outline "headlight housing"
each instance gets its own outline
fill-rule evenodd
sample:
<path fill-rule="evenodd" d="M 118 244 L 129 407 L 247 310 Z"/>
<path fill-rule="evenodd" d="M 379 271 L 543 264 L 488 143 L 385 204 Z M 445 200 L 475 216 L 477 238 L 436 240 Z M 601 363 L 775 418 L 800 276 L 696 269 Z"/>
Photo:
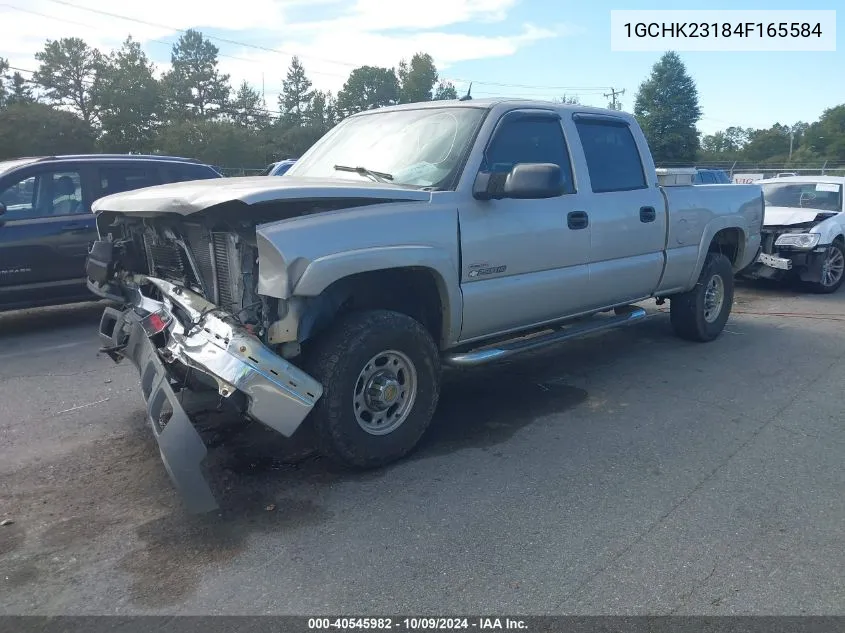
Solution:
<path fill-rule="evenodd" d="M 820 238 L 820 234 L 814 233 L 787 233 L 779 236 L 774 244 L 777 246 L 785 246 L 800 249 L 813 249 L 819 242 Z"/>

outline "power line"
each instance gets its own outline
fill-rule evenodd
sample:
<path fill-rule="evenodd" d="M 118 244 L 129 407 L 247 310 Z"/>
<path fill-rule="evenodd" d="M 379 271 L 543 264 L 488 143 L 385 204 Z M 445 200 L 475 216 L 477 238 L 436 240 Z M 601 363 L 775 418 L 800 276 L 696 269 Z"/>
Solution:
<path fill-rule="evenodd" d="M 309 55 L 305 56 L 293 52 L 241 41 L 209 35 L 203 35 L 207 39 L 229 44 L 291 57 L 296 56 L 306 60 L 310 60 L 353 68 L 358 68 L 356 64 L 349 62 L 318 57 Z M 152 22 L 103 10 L 75 4 L 66 0 L 47 0 L 50 2 L 76 9 L 157 28 L 183 33 L 187 30 L 160 23 Z M 555 91 L 598 91 L 605 90 L 609 87 L 603 86 L 582 87 L 541 85 L 515 84 L 464 79 L 455 77 L 452 81 L 467 83 L 471 81 L 477 84 L 508 88 L 533 89 Z M 314 72 L 312 74 L 331 74 Z"/>
<path fill-rule="evenodd" d="M 612 98 L 612 108 L 617 110 L 617 94 L 621 95 L 625 93 L 625 89 L 618 91 L 611 87 L 611 93 L 604 93 L 603 96 Z"/>

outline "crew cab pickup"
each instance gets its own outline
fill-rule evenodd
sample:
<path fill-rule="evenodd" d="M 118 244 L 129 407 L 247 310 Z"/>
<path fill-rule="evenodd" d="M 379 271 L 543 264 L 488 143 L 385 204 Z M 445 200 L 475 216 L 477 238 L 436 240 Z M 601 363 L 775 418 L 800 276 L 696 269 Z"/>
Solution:
<path fill-rule="evenodd" d="M 653 298 L 670 301 L 670 323 L 681 338 L 709 342 L 719 336 L 732 309 L 734 274 L 757 259 L 764 206 L 759 185 L 659 186 L 647 142 L 635 119 L 627 113 L 534 101 L 484 100 L 401 105 L 357 114 L 338 124 L 297 161 L 284 178 L 244 178 L 166 185 L 107 197 L 94 204 L 100 238 L 93 246 L 87 263 L 90 290 L 121 305 L 104 311 L 99 329 L 105 350 L 116 362 L 126 357 L 138 368 L 149 419 L 170 477 L 192 511 L 205 512 L 218 506 L 201 470 L 206 448 L 179 396 L 181 390 L 207 390 L 248 417 L 288 437 L 311 424 L 321 453 L 353 469 L 379 467 L 409 454 L 427 429 L 437 406 L 442 365 L 470 367 L 647 317 L 637 302 Z"/>

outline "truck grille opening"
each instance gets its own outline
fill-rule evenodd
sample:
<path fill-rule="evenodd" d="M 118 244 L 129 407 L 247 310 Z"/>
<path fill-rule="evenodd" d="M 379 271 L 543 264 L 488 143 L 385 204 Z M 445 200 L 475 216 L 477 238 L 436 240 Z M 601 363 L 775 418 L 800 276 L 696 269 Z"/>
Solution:
<path fill-rule="evenodd" d="M 234 277 L 232 263 L 233 259 L 237 257 L 236 249 L 230 247 L 230 239 L 227 233 L 214 232 L 212 236 L 211 244 L 213 249 L 214 259 L 217 275 L 217 282 L 218 304 L 225 309 L 231 309 L 235 306 L 240 306 L 240 301 L 236 299 L 235 290 L 237 281 Z"/>
<path fill-rule="evenodd" d="M 239 259 L 240 255 L 234 235 L 224 232 L 212 232 L 200 225 L 188 225 L 183 228 L 183 237 L 187 250 L 175 242 L 163 242 L 148 235 L 144 237 L 150 274 L 174 283 L 184 284 L 202 292 L 205 298 L 224 309 L 231 311 L 240 309 L 242 281 L 240 277 Z"/>

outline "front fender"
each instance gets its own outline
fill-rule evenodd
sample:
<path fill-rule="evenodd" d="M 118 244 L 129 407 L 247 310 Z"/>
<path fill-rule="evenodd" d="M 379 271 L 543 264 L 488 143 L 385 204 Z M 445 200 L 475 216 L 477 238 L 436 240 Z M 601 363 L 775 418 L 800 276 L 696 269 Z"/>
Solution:
<path fill-rule="evenodd" d="M 336 281 L 356 274 L 401 268 L 425 268 L 433 274 L 444 310 L 443 334 L 446 341 L 457 340 L 460 330 L 462 306 L 457 269 L 450 254 L 433 246 L 423 245 L 406 245 L 371 247 L 320 256 L 309 262 L 301 258 L 288 263 L 278 249 L 259 234 L 259 293 L 284 299 L 291 297 L 316 297 Z"/>

